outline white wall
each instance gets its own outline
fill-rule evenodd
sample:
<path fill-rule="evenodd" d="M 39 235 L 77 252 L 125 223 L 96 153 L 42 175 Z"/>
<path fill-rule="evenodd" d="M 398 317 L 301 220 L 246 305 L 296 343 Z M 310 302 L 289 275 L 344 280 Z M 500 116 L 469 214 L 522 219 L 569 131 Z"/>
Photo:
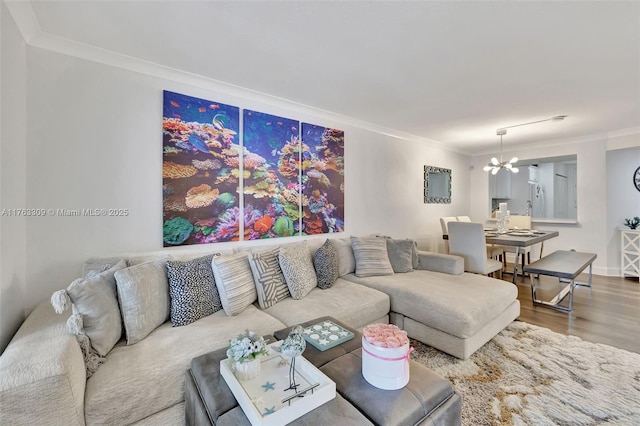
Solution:
<path fill-rule="evenodd" d="M 413 237 L 419 239 L 421 247 L 437 249 L 442 243 L 438 217 L 467 214 L 469 205 L 469 157 L 442 149 L 434 143 L 391 136 L 366 128 L 343 117 L 319 113 L 315 110 L 248 92 L 246 96 L 229 94 L 225 87 L 213 82 L 195 87 L 178 79 L 164 79 L 34 47 L 27 47 L 26 139 L 20 142 L 26 149 L 26 206 L 48 209 L 125 208 L 131 212 L 128 217 L 44 217 L 27 219 L 25 232 L 27 271 L 24 285 L 25 299 L 20 308 L 29 310 L 56 290 L 65 287 L 80 274 L 82 262 L 89 257 L 105 254 L 162 249 L 162 90 L 168 90 L 345 130 L 345 235 L 378 232 L 399 237 Z M 423 204 L 423 168 L 424 164 L 453 169 L 452 205 Z"/>
<path fill-rule="evenodd" d="M 624 227 L 623 223 L 625 218 L 640 217 L 640 192 L 635 189 L 632 178 L 636 168 L 640 166 L 640 137 L 637 137 L 637 147 L 608 151 L 606 158 L 608 174 L 607 179 L 607 231 L 608 265 L 609 272 L 613 275 L 619 275 L 621 267 L 620 233 L 618 227 Z"/>
<path fill-rule="evenodd" d="M 8 12 L 4 2 L 0 2 L 0 49 L 2 53 L 0 61 L 0 209 L 13 209 L 26 207 L 25 196 L 25 141 L 26 97 L 25 77 L 26 63 L 26 48 L 23 40 Z M 6 211 L 0 218 L 0 352 L 4 348 L 22 319 L 26 293 L 25 280 L 25 218 L 11 215 Z"/>

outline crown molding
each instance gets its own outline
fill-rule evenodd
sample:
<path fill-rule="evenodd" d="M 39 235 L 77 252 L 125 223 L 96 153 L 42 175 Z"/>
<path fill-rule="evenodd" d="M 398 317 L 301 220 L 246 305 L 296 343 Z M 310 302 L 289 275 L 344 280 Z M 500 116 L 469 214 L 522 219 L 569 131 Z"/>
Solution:
<path fill-rule="evenodd" d="M 50 34 L 42 31 L 29 1 L 19 0 L 3 0 L 28 46 L 55 52 L 154 77 L 168 80 L 204 89 L 215 91 L 228 96 L 236 97 L 259 103 L 265 103 L 287 110 L 299 110 L 324 120 L 362 129 L 397 139 L 419 143 L 446 151 L 468 155 L 464 150 L 439 141 L 415 135 L 395 129 L 386 127 L 287 99 L 239 86 L 159 64 Z"/>

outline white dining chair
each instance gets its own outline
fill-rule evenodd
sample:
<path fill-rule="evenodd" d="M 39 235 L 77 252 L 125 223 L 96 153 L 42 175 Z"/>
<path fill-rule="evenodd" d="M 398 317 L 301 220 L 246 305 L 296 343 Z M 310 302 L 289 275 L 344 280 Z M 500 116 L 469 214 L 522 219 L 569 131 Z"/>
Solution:
<path fill-rule="evenodd" d="M 506 264 L 504 256 L 504 252 L 503 247 L 491 244 L 486 245 L 487 252 L 487 256 L 494 259 L 502 262 L 504 267 L 506 267 Z M 457 216 L 457 222 L 471 222 L 470 216 Z"/>
<path fill-rule="evenodd" d="M 456 222 L 458 218 L 454 217 L 441 217 L 440 220 L 441 227 L 443 235 L 448 235 L 448 223 L 451 222 Z M 448 242 L 449 241 L 445 240 L 445 248 L 448 253 L 449 251 L 449 247 Z"/>
<path fill-rule="evenodd" d="M 499 271 L 501 276 L 503 264 L 499 261 L 488 257 L 486 248 L 484 228 L 483 224 L 470 222 L 450 222 L 448 225 L 450 254 L 458 255 L 464 258 L 465 267 L 465 271 L 475 273 L 486 275 L 492 274 Z"/>

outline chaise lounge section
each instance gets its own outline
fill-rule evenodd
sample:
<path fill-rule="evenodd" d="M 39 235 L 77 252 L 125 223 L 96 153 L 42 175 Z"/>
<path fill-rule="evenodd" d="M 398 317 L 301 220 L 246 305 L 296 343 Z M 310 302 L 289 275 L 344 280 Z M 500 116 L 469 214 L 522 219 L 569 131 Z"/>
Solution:
<path fill-rule="evenodd" d="M 514 285 L 488 277 L 464 272 L 464 264 L 460 257 L 434 253 L 420 252 L 420 268 L 409 274 L 399 274 L 360 278 L 351 273 L 343 278 L 383 292 L 389 296 L 391 308 L 390 317 L 391 322 L 407 332 L 410 337 L 462 359 L 466 359 L 520 315 L 520 304 L 517 298 L 517 289 Z"/>

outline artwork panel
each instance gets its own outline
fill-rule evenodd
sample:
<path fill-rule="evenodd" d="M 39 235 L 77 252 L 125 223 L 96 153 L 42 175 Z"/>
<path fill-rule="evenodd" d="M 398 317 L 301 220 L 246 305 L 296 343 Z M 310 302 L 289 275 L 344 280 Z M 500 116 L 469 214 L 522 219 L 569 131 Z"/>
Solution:
<path fill-rule="evenodd" d="M 301 126 L 302 142 L 302 160 L 301 164 L 302 174 L 302 201 L 303 209 L 302 225 L 304 234 L 318 234 L 338 232 L 344 232 L 344 131 L 302 122 Z"/>
<path fill-rule="evenodd" d="M 244 218 L 245 240 L 293 236 L 299 232 L 300 200 L 300 154 L 299 121 L 250 110 L 243 110 L 243 150 L 244 155 L 243 192 L 245 212 Z"/>
<path fill-rule="evenodd" d="M 239 239 L 239 220 L 241 215 L 238 196 L 240 148 L 236 140 L 239 129 L 239 108 L 233 106 L 168 91 L 163 91 L 163 243 L 165 247 L 183 245 L 212 243 Z"/>

